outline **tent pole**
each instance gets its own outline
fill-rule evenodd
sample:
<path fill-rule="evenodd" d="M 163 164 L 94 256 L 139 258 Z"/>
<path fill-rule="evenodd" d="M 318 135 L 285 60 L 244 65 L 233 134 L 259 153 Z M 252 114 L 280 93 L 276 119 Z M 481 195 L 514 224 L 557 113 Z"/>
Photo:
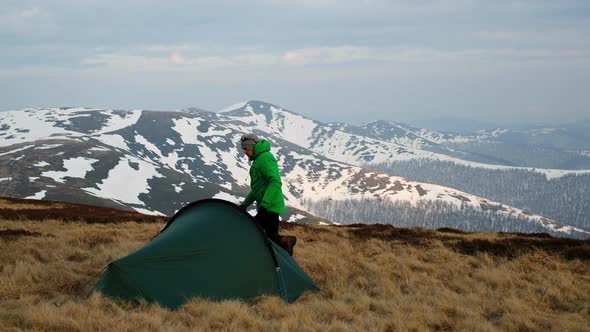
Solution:
<path fill-rule="evenodd" d="M 288 302 L 286 289 L 283 276 L 282 271 L 275 254 L 271 241 L 266 235 L 264 235 L 267 245 L 271 253 L 272 258 L 275 266 L 275 271 L 277 274 L 277 276 L 279 284 L 279 289 L 282 293 L 283 301 Z"/>

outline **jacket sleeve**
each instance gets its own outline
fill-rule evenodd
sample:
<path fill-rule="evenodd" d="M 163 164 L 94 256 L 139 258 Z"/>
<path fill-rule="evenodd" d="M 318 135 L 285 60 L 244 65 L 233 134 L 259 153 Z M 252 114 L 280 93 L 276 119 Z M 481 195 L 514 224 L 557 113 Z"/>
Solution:
<path fill-rule="evenodd" d="M 272 158 L 267 158 L 261 163 L 260 167 L 261 175 L 266 178 L 269 184 L 263 196 L 261 206 L 265 208 L 269 208 L 271 206 L 276 202 L 279 197 L 282 198 L 282 184 L 278 168 L 277 162 Z"/>

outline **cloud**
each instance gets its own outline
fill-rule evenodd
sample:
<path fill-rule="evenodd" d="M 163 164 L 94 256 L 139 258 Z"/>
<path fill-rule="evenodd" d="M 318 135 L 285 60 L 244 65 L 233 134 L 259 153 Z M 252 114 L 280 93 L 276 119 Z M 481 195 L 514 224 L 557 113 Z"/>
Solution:
<path fill-rule="evenodd" d="M 300 48 L 279 51 L 236 48 L 226 49 L 223 53 L 216 50 L 207 50 L 197 45 L 184 44 L 180 45 L 159 45 L 125 49 L 113 52 L 79 54 L 83 59 L 70 58 L 66 60 L 71 63 L 56 63 L 55 67 L 75 71 L 98 71 L 110 68 L 122 73 L 129 72 L 174 72 L 181 71 L 200 72 L 258 70 L 274 70 L 285 67 L 309 67 L 318 70 L 330 70 L 331 66 L 345 72 L 355 66 L 361 66 L 374 73 L 382 70 L 401 69 L 405 72 L 422 72 L 426 69 L 444 70 L 450 72 L 464 73 L 470 70 L 482 71 L 481 67 L 525 64 L 529 62 L 552 64 L 566 64 L 577 61 L 588 65 L 590 57 L 590 49 L 580 48 L 547 49 L 491 48 L 477 48 L 452 50 L 423 47 L 377 47 L 344 45 L 332 47 Z M 47 68 L 51 66 L 48 61 L 11 67 L 15 70 L 25 68 Z M 7 74 L 12 68 L 4 66 L 3 74 Z"/>
<path fill-rule="evenodd" d="M 479 31 L 474 33 L 475 38 L 487 42 L 507 44 L 514 45 L 522 48 L 526 46 L 537 45 L 541 45 L 550 48 L 558 48 L 563 45 L 567 45 L 577 47 L 581 45 L 590 45 L 590 38 L 586 32 L 574 30 L 556 30 L 534 31 L 521 31 L 499 30 L 491 31 Z"/>
<path fill-rule="evenodd" d="M 301 58 L 302 56 L 303 55 L 299 52 L 295 51 L 289 51 L 285 53 L 283 57 L 285 61 L 290 62 L 294 62 Z"/>
<path fill-rule="evenodd" d="M 163 44 L 143 45 L 139 45 L 135 47 L 137 50 L 148 53 L 161 53 L 168 54 L 178 52 L 184 52 L 193 53 L 204 52 L 208 49 L 199 45 L 186 43 L 182 43 L 178 44 Z"/>
<path fill-rule="evenodd" d="M 170 58 L 173 63 L 179 65 L 191 64 L 192 62 L 186 60 L 181 54 L 177 53 L 173 53 Z"/>
<path fill-rule="evenodd" d="M 53 35 L 61 30 L 55 19 L 53 14 L 49 10 L 37 5 L 30 5 L 16 8 L 5 7 L 1 9 L 0 16 L 0 36 L 9 34 L 12 35 Z"/>
<path fill-rule="evenodd" d="M 283 60 L 290 64 L 297 64 L 301 65 L 312 64 L 340 64 L 354 62 L 358 61 L 375 60 L 375 56 L 369 47 L 342 46 L 338 47 L 331 47 L 309 48 L 299 49 L 287 51 L 283 55 Z"/>
<path fill-rule="evenodd" d="M 286 0 L 263 0 L 262 2 L 268 5 L 281 8 L 286 8 L 298 10 L 326 10 L 325 16 L 347 16 L 354 15 L 359 16 L 396 17 L 406 17 L 410 16 L 417 17 L 430 16 L 467 11 L 477 5 L 475 1 L 471 0 L 435 1 L 416 1 L 394 0 Z M 487 3 L 479 3 L 480 6 L 487 6 Z"/>
<path fill-rule="evenodd" d="M 229 70 L 227 69 L 241 70 L 253 67 L 264 67 L 276 65 L 280 63 L 280 56 L 270 53 L 261 52 L 259 53 L 246 53 L 236 52 L 231 54 L 219 55 L 202 54 L 189 56 L 177 51 L 166 55 L 162 54 L 143 54 L 139 55 L 123 53 L 100 54 L 89 57 L 82 61 L 83 66 L 95 70 L 100 70 L 100 68 L 111 68 L 123 72 L 136 72 L 140 71 L 151 72 L 168 72 L 185 71 L 202 72 L 216 70 Z"/>
<path fill-rule="evenodd" d="M 573 58 L 583 58 L 590 55 L 590 49 L 528 49 L 506 48 L 484 48 L 449 50 L 430 48 L 380 48 L 345 46 L 335 47 L 307 48 L 287 51 L 283 55 L 283 59 L 286 63 L 298 65 L 333 65 L 362 62 L 369 63 L 412 63 L 419 64 L 430 63 L 434 64 L 447 63 L 461 63 L 479 61 L 494 61 L 498 63 L 509 61 L 520 61 L 545 59 L 546 60 L 561 60 L 566 61 Z"/>
<path fill-rule="evenodd" d="M 121 95 L 117 102 L 124 102 L 128 96 L 123 90 L 137 91 L 134 103 L 141 104 L 144 98 L 157 98 L 157 91 L 164 86 L 171 91 L 160 96 L 160 105 L 177 102 L 174 91 L 184 88 L 191 99 L 199 85 L 205 104 L 210 97 L 210 86 L 216 86 L 219 100 L 241 99 L 249 94 L 266 96 L 279 104 L 283 97 L 331 107 L 331 100 L 322 90 L 333 89 L 333 98 L 344 96 L 341 90 L 349 88 L 347 103 L 341 105 L 344 112 L 354 100 L 373 100 L 379 96 L 387 109 L 400 105 L 419 108 L 428 99 L 421 96 L 445 91 L 458 101 L 465 97 L 462 90 L 469 90 L 473 96 L 494 92 L 495 96 L 480 103 L 501 100 L 519 106 L 517 100 L 537 100 L 541 95 L 560 103 L 574 101 L 587 107 L 588 99 L 584 87 L 589 85 L 590 53 L 589 2 L 577 0 L 515 0 L 499 1 L 467 0 L 442 1 L 438 0 L 338 0 L 178 1 L 172 6 L 167 2 L 153 0 L 137 1 L 5 0 L 0 8 L 0 97 L 4 108 L 32 102 L 43 106 L 54 95 L 62 95 L 66 105 L 84 86 L 89 91 L 85 98 L 95 98 L 106 104 L 116 102 L 112 95 Z M 509 98 L 495 92 L 503 89 L 516 91 L 543 84 L 550 87 L 537 95 L 532 87 L 527 96 L 516 93 Z M 556 97 L 570 91 L 567 98 Z M 14 81 L 22 82 L 19 89 Z"/>
<path fill-rule="evenodd" d="M 29 19 L 41 16 L 42 12 L 39 6 L 32 6 L 32 7 L 24 9 L 19 13 L 20 18 Z"/>

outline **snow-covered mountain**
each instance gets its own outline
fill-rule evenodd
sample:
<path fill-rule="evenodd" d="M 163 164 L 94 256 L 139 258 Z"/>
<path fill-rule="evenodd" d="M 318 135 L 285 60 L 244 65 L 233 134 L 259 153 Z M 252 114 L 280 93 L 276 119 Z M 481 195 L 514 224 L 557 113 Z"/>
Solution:
<path fill-rule="evenodd" d="M 439 201 L 459 208 L 467 206 L 487 212 L 494 216 L 518 216 L 525 222 L 555 234 L 587 237 L 590 232 L 561 224 L 543 217 L 443 186 L 418 182 L 365 169 L 358 165 L 364 162 L 437 155 L 433 153 L 396 143 L 342 131 L 269 104 L 252 101 L 215 113 L 192 109 L 169 112 L 108 110 L 77 108 L 28 109 L 0 113 L 0 195 L 61 200 L 127 208 L 149 213 L 171 214 L 189 202 L 208 197 L 218 197 L 238 202 L 248 191 L 248 162 L 236 145 L 242 133 L 253 132 L 271 141 L 282 171 L 286 204 L 302 214 L 290 214 L 285 217 L 291 221 L 302 217 L 311 202 L 321 200 L 339 200 L 350 199 L 407 202 L 417 206 L 420 201 Z"/>
<path fill-rule="evenodd" d="M 462 135 L 451 133 L 441 133 L 392 122 L 378 121 L 359 126 L 355 126 L 338 123 L 325 124 L 283 109 L 278 106 L 256 101 L 250 101 L 225 109 L 223 114 L 298 144 L 331 159 L 358 166 L 383 171 L 389 174 L 452 187 L 542 215 L 590 230 L 590 205 L 583 198 L 590 185 L 590 158 L 575 152 L 522 143 L 511 142 L 505 135 L 512 131 L 507 129 L 496 129 L 471 135 Z M 565 169 L 544 167 L 538 165 L 564 166 Z M 534 134 L 535 130 L 531 129 L 525 133 Z M 580 169 L 587 162 L 589 167 Z"/>
<path fill-rule="evenodd" d="M 498 134 L 500 130 L 495 130 L 488 134 L 480 133 L 479 137 L 463 136 L 456 134 L 434 132 L 429 130 L 416 128 L 406 125 L 383 121 L 372 122 L 362 126 L 353 126 L 339 123 L 325 124 L 284 109 L 278 106 L 258 101 L 252 101 L 234 105 L 235 109 L 229 108 L 224 110 L 222 114 L 258 129 L 299 145 L 334 160 L 354 165 L 361 166 L 417 159 L 426 159 L 447 161 L 466 166 L 487 169 L 518 169 L 545 174 L 549 178 L 573 174 L 590 174 L 590 169 L 583 170 L 555 169 L 519 166 L 505 163 L 492 154 L 486 155 L 477 150 L 469 152 L 452 148 L 452 144 L 458 144 L 478 142 L 478 144 L 490 143 L 483 139 Z"/>
<path fill-rule="evenodd" d="M 587 152 L 590 148 L 590 124 L 584 122 L 575 124 L 556 127 L 534 127 L 518 129 L 498 128 L 477 131 L 471 134 L 461 134 L 450 132 L 439 132 L 421 128 L 416 128 L 409 125 L 384 121 L 377 121 L 362 126 L 360 131 L 362 135 L 374 137 L 389 141 L 398 141 L 400 137 L 406 141 L 409 136 L 402 131 L 407 131 L 420 138 L 409 137 L 415 141 L 420 143 L 419 148 L 474 162 L 520 167 L 543 169 L 580 170 L 590 169 L 590 159 Z M 436 144 L 441 147 L 437 150 L 429 149 L 428 145 L 420 142 L 422 140 Z M 566 174 L 569 172 L 560 172 Z"/>

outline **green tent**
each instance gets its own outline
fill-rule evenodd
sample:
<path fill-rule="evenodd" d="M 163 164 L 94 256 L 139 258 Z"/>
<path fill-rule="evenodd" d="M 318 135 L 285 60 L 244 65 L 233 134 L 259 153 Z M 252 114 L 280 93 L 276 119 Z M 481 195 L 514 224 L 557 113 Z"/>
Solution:
<path fill-rule="evenodd" d="M 188 204 L 173 216 L 158 236 L 141 248 L 127 256 L 111 263 L 95 287 L 95 289 L 110 297 L 134 301 L 141 298 L 174 310 L 195 296 L 212 300 L 235 299 L 247 300 L 262 295 L 276 295 L 288 302 L 295 301 L 304 291 L 315 291 L 319 289 L 309 277 L 286 251 L 268 239 L 261 228 L 249 214 L 230 202 L 216 199 L 206 199 Z"/>

